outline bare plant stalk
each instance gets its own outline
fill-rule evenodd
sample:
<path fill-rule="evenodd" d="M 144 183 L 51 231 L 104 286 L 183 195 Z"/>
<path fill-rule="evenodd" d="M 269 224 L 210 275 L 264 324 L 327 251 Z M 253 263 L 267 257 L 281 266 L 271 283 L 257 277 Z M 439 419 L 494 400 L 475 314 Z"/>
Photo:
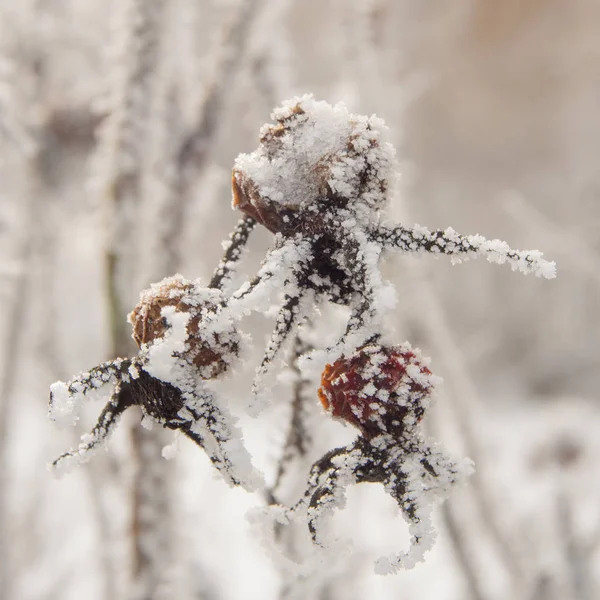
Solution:
<path fill-rule="evenodd" d="M 8 491 L 12 489 L 9 478 L 8 451 L 8 433 L 14 422 L 12 403 L 17 381 L 19 360 L 22 356 L 27 311 L 30 299 L 34 241 L 37 230 L 37 212 L 40 193 L 39 147 L 34 138 L 35 126 L 28 111 L 37 106 L 38 97 L 43 97 L 41 60 L 33 48 L 27 46 L 20 51 L 12 49 L 14 55 L 13 68 L 26 82 L 29 78 L 31 86 L 18 86 L 18 80 L 0 81 L 0 87 L 9 91 L 0 97 L 0 142 L 8 141 L 11 149 L 3 148 L 3 152 L 19 155 L 22 162 L 25 183 L 21 191 L 20 203 L 22 207 L 20 229 L 17 234 L 15 260 L 17 265 L 8 306 L 4 313 L 6 320 L 5 336 L 0 341 L 2 352 L 2 368 L 0 372 L 0 600 L 7 600 L 12 597 L 15 575 L 10 540 L 10 525 Z M 8 63 L 10 51 L 4 46 L 0 54 L 0 61 Z M 11 38 L 1 31 L 5 40 Z M 4 75 L 4 70 L 0 68 L 0 72 Z"/>
<path fill-rule="evenodd" d="M 47 366 L 48 378 L 66 378 L 69 372 L 64 363 L 60 348 L 56 341 L 60 339 L 60 321 L 56 308 L 54 284 L 57 273 L 56 249 L 60 241 L 56 235 L 56 221 L 46 205 L 38 207 L 36 212 L 40 227 L 30 227 L 36 238 L 36 260 L 41 263 L 36 279 L 37 285 L 42 290 L 39 322 L 45 323 L 45 327 L 40 331 L 36 346 L 38 364 Z M 117 598 L 118 578 L 113 552 L 114 541 L 110 514 L 104 496 L 97 491 L 119 483 L 116 471 L 107 459 L 107 455 L 100 455 L 81 472 L 86 478 L 89 501 L 93 513 L 99 540 L 99 561 L 104 587 L 102 595 L 105 600 L 113 600 Z M 49 136 L 46 122 L 39 138 L 41 146 L 40 152 L 53 151 L 53 147 L 45 142 Z M 77 446 L 80 440 L 75 429 L 71 433 L 73 445 Z M 41 489 L 36 496 L 40 496 L 38 508 L 42 506 L 44 499 Z M 28 514 L 40 514 L 41 511 L 32 509 Z M 61 142 L 68 144 L 70 140 L 61 138 Z M 65 206 L 59 208 L 64 212 Z M 41 478 L 39 484 L 45 483 Z M 90 132 L 90 139 L 94 138 Z M 27 529 L 31 529 L 30 522 Z"/>
<path fill-rule="evenodd" d="M 292 391 L 291 411 L 288 432 L 277 467 L 274 483 L 267 493 L 267 501 L 271 504 L 279 504 L 279 496 L 285 492 L 281 489 L 285 479 L 292 473 L 307 470 L 310 453 L 313 443 L 313 439 L 309 422 L 311 409 L 314 403 L 314 385 L 299 368 L 298 359 L 312 349 L 312 345 L 303 339 L 301 334 L 297 332 L 293 344 L 293 356 L 291 366 L 295 376 Z M 285 526 L 275 523 L 275 539 L 285 554 L 293 560 L 299 560 L 298 552 L 299 536 L 304 535 L 304 527 L 299 528 L 296 523 Z M 307 597 L 309 589 L 314 593 L 315 585 L 320 585 L 312 581 L 306 581 L 304 577 L 295 576 L 287 572 L 282 572 L 282 585 L 279 595 L 280 600 L 288 600 Z"/>
<path fill-rule="evenodd" d="M 101 168 L 102 194 L 106 211 L 107 240 L 105 254 L 107 303 L 111 333 L 111 355 L 116 356 L 127 352 L 132 346 L 125 318 L 133 290 L 126 289 L 135 268 L 135 255 L 136 211 L 140 202 L 140 189 L 144 158 L 144 140 L 147 130 L 150 104 L 149 100 L 155 68 L 159 30 L 164 0 L 129 0 L 124 8 L 124 19 L 119 61 L 115 74 L 119 76 L 114 91 L 112 110 L 101 127 L 98 156 Z"/>
<path fill-rule="evenodd" d="M 173 461 L 165 461 L 161 451 L 171 440 L 172 435 L 159 426 L 149 429 L 134 427 L 131 432 L 137 467 L 134 486 L 133 536 L 136 541 L 136 563 L 134 567 L 137 581 L 136 598 L 158 600 L 172 597 L 176 594 L 172 574 L 175 567 L 189 567 L 189 563 L 178 550 L 179 525 L 173 505 L 177 496 L 177 482 L 174 472 L 176 466 Z M 171 75 L 172 65 L 169 60 L 168 47 L 173 40 L 165 33 L 170 30 L 172 11 L 165 10 L 165 23 L 157 63 L 157 71 L 153 84 L 147 142 L 149 167 L 144 173 L 141 219 L 145 231 L 155 232 L 152 236 L 143 236 L 138 239 L 139 260 L 136 281 L 141 288 L 176 272 L 180 268 L 179 257 L 175 247 L 182 231 L 171 231 L 174 235 L 161 235 L 170 221 L 170 215 L 178 210 L 174 203 L 181 199 L 171 193 L 174 185 L 172 163 L 173 150 L 177 143 L 181 122 Z"/>
<path fill-rule="evenodd" d="M 270 503 L 277 503 L 277 495 L 283 479 L 292 464 L 305 458 L 312 443 L 312 436 L 306 422 L 307 398 L 307 388 L 312 384 L 302 373 L 298 364 L 299 357 L 311 350 L 312 346 L 303 340 L 298 333 L 294 339 L 292 369 L 295 376 L 292 393 L 292 400 L 290 422 L 283 450 L 277 466 L 276 476 L 273 484 L 268 493 Z"/>
<path fill-rule="evenodd" d="M 460 524 L 454 512 L 453 506 L 451 502 L 445 502 L 441 509 L 446 529 L 449 535 L 464 577 L 471 600 L 485 600 L 486 596 L 483 591 L 478 573 L 473 567 L 473 562 L 470 555 L 467 542 L 464 538 L 464 534 Z"/>
<path fill-rule="evenodd" d="M 267 0 L 262 3 L 262 8 L 251 42 L 249 51 L 253 76 L 252 81 L 258 88 L 264 100 L 265 108 L 269 110 L 284 98 L 289 97 L 293 94 L 295 86 L 293 77 L 291 33 L 288 26 L 289 13 L 293 6 L 295 0 Z"/>
<path fill-rule="evenodd" d="M 162 238 L 160 244 L 167 253 L 168 272 L 172 271 L 175 265 L 181 264 L 181 248 L 177 242 L 179 234 L 184 229 L 185 217 L 193 186 L 206 165 L 212 143 L 219 124 L 226 95 L 231 91 L 236 72 L 242 61 L 248 38 L 260 0 L 241 0 L 231 18 L 225 25 L 222 33 L 220 46 L 217 50 L 217 60 L 210 79 L 205 85 L 197 104 L 195 121 L 182 138 L 171 158 L 173 171 L 171 192 L 173 199 L 165 204 L 165 211 L 161 214 L 163 225 L 159 231 Z"/>
<path fill-rule="evenodd" d="M 134 505 L 132 529 L 135 546 L 135 585 L 134 598 L 142 600 L 157 599 L 160 588 L 165 582 L 165 578 L 171 566 L 170 560 L 172 548 L 171 529 L 172 522 L 170 486 L 173 482 L 169 470 L 170 464 L 162 458 L 161 452 L 166 440 L 166 432 L 158 428 L 147 431 L 140 427 L 134 427 L 131 431 L 137 469 L 134 491 Z"/>
<path fill-rule="evenodd" d="M 107 214 L 107 240 L 105 250 L 105 281 L 110 329 L 110 357 L 127 356 L 133 349 L 125 316 L 133 302 L 135 292 L 136 244 L 141 233 L 137 224 L 141 201 L 142 184 L 145 162 L 144 150 L 148 132 L 151 100 L 156 69 L 164 8 L 164 0 L 129 0 L 124 7 L 120 52 L 114 74 L 118 80 L 112 90 L 113 94 L 111 110 L 100 132 L 99 158 L 104 171 L 100 174 L 104 204 Z M 132 522 L 133 560 L 133 574 L 135 581 L 135 594 L 141 598 L 151 598 L 156 584 L 155 577 L 158 566 L 155 562 L 155 552 L 162 545 L 154 539 L 154 527 L 163 517 L 165 503 L 147 492 L 147 488 L 155 488 L 148 467 L 148 460 L 155 461 L 155 451 L 159 444 L 143 441 L 139 432 L 134 431 L 132 440 L 135 456 L 138 460 L 134 492 Z M 154 517 L 149 522 L 148 515 Z"/>
<path fill-rule="evenodd" d="M 560 491 L 557 497 L 557 518 L 559 529 L 568 582 L 573 600 L 592 600 L 598 597 L 594 589 L 591 560 L 590 555 L 586 553 L 586 548 L 574 530 L 573 517 L 573 504 L 567 492 Z M 569 486 L 565 483 L 561 488 L 568 490 Z"/>
<path fill-rule="evenodd" d="M 35 155 L 27 160 L 26 179 L 29 189 L 24 192 L 22 200 L 24 207 L 21 236 L 17 258 L 19 268 L 15 276 L 10 304 L 6 313 L 6 337 L 2 340 L 3 352 L 3 362 L 2 377 L 0 381 L 0 547 L 2 551 L 0 561 L 0 600 L 7 600 L 11 597 L 12 577 L 9 527 L 10 519 L 8 513 L 7 491 L 11 489 L 8 473 L 7 455 L 8 445 L 8 431 L 13 423 L 12 404 L 18 373 L 18 363 L 22 356 L 24 327 L 31 284 L 33 238 L 35 234 L 34 226 L 38 195 L 35 190 L 37 180 L 36 171 L 36 159 Z"/>

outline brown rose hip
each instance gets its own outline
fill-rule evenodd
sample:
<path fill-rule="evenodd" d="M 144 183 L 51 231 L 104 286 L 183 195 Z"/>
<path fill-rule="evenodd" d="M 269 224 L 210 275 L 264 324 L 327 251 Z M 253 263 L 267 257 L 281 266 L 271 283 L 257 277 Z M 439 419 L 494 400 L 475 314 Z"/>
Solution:
<path fill-rule="evenodd" d="M 233 326 L 228 330 L 217 333 L 211 331 L 207 321 L 208 316 L 216 314 L 220 308 L 219 301 L 222 295 L 217 290 L 201 287 L 196 282 L 184 279 L 180 274 L 166 279 L 153 285 L 141 294 L 140 301 L 127 318 L 133 327 L 133 337 L 139 347 L 163 338 L 169 327 L 167 319 L 162 316 L 163 308 L 173 306 L 177 312 L 189 313 L 186 346 L 183 356 L 188 362 L 196 367 L 202 379 L 211 379 L 218 376 L 227 370 L 231 357 L 238 355 L 240 338 Z"/>

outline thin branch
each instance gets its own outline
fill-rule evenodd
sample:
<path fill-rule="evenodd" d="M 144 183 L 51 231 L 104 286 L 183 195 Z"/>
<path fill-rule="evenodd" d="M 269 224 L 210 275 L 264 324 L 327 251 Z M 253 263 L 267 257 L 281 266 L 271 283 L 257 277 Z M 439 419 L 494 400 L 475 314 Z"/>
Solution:
<path fill-rule="evenodd" d="M 244 248 L 253 229 L 257 222 L 251 217 L 245 215 L 238 223 L 231 235 L 224 254 L 215 270 L 208 287 L 222 289 L 230 279 L 232 270 L 240 259 Z"/>
<path fill-rule="evenodd" d="M 312 350 L 312 345 L 302 340 L 301 334 L 297 333 L 294 340 L 292 361 L 291 368 L 295 376 L 293 385 L 290 421 L 285 443 L 278 464 L 274 483 L 268 491 L 268 500 L 270 504 L 277 504 L 277 497 L 279 488 L 285 475 L 288 471 L 291 463 L 301 460 L 307 455 L 312 444 L 312 435 L 306 423 L 307 399 L 307 389 L 311 383 L 301 371 L 298 362 L 300 357 Z"/>

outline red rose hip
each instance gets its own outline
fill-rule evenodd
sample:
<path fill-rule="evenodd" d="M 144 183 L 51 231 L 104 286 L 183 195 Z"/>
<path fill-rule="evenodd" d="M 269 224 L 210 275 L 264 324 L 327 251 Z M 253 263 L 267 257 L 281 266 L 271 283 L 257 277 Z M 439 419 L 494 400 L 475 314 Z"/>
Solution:
<path fill-rule="evenodd" d="M 356 427 L 368 438 L 383 434 L 401 435 L 405 431 L 413 427 L 422 417 L 437 379 L 431 372 L 419 354 L 408 345 L 398 346 L 369 345 L 359 349 L 349 357 L 342 357 L 333 363 L 326 365 L 318 393 L 323 406 L 333 417 L 342 419 Z"/>

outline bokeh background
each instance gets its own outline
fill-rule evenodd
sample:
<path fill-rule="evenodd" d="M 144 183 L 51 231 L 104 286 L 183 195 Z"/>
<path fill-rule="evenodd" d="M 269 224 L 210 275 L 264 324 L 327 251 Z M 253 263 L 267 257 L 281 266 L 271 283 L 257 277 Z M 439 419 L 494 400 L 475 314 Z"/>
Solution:
<path fill-rule="evenodd" d="M 245 599 L 593 600 L 600 597 L 600 407 L 599 403 L 600 189 L 600 5 L 594 0 L 100 0 L 0 1 L 0 600 Z M 349 491 L 347 509 L 334 518 L 338 533 L 353 540 L 354 553 L 329 558 L 304 579 L 293 576 L 276 555 L 293 556 L 305 532 L 290 533 L 286 547 L 266 549 L 246 517 L 247 509 L 265 504 L 263 497 L 229 488 L 215 476 L 202 451 L 169 433 L 141 431 L 137 414 L 128 415 L 106 453 L 58 481 L 45 467 L 92 425 L 102 405 L 91 405 L 76 430 L 59 430 L 46 419 L 48 387 L 119 353 L 132 352 L 125 318 L 144 286 L 174 272 L 207 279 L 221 254 L 221 243 L 238 219 L 230 207 L 230 169 L 236 154 L 254 149 L 260 127 L 280 100 L 308 92 L 332 103 L 344 101 L 354 112 L 381 115 L 398 150 L 400 177 L 388 214 L 391 219 L 501 238 L 517 248 L 539 248 L 559 266 L 556 281 L 536 280 L 478 260 L 454 267 L 447 260 L 389 258 L 383 269 L 397 286 L 400 303 L 391 328 L 432 357 L 432 369 L 445 379 L 428 429 L 453 449 L 476 460 L 477 473 L 435 516 L 440 540 L 423 564 L 394 576 L 378 577 L 372 573 L 373 559 L 408 544 L 407 532 L 396 507 L 379 486 L 363 485 Z M 282 363 L 278 403 L 256 420 L 241 419 L 257 465 L 273 479 L 289 424 L 289 391 Z M 315 396 L 312 460 L 353 434 L 320 413 Z M 254 271 L 271 239 L 267 231 L 256 232 L 240 278 Z M 251 357 L 229 392 L 234 411 L 248 392 L 254 365 Z M 259 355 L 271 322 L 258 318 L 248 323 Z M 300 491 L 310 462 L 288 476 Z M 161 447 L 175 443 L 174 459 L 161 459 Z"/>

